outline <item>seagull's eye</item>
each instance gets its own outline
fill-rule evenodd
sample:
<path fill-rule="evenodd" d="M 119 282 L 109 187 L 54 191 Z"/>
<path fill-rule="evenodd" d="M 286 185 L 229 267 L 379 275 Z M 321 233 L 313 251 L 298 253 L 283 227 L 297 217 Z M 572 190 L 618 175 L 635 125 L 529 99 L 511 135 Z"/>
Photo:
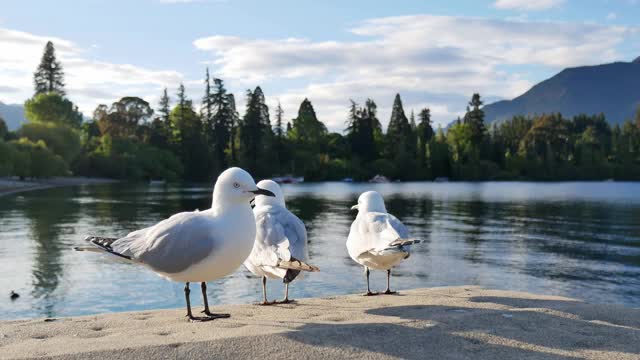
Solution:
<path fill-rule="evenodd" d="M 239 188 L 240 186 L 240 184 L 236 182 L 236 183 L 233 184 L 234 188 Z"/>

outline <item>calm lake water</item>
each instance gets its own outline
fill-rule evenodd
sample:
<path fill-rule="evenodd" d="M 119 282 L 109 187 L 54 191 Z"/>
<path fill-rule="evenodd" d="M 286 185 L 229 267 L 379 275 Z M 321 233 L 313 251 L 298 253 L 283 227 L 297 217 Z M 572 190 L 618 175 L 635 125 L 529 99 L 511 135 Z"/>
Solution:
<path fill-rule="evenodd" d="M 389 210 L 405 222 L 414 236 L 425 239 L 425 243 L 414 247 L 413 255 L 393 272 L 392 287 L 399 289 L 472 284 L 490 288 L 518 290 L 574 297 L 593 303 L 612 303 L 640 307 L 640 183 L 495 183 L 410 183 L 376 184 L 319 183 L 284 186 L 288 207 L 304 221 L 309 233 L 311 262 L 323 270 L 291 285 L 292 298 L 355 293 L 364 290 L 362 268 L 349 258 L 344 244 L 354 215 L 349 209 L 363 190 L 376 189 L 384 195 Z M 86 234 L 120 235 L 152 224 L 179 211 L 209 208 L 211 188 L 204 185 L 176 187 L 118 184 L 112 185 L 52 189 L 0 197 L 0 319 L 52 317 L 121 311 L 184 307 L 183 284 L 168 282 L 142 267 L 118 261 L 106 255 L 71 251 L 73 246 L 82 245 Z M 261 296 L 261 284 L 243 267 L 231 275 L 209 284 L 209 301 L 215 304 L 256 302 Z M 278 281 L 269 281 L 270 298 L 281 298 L 283 287 Z M 372 272 L 372 288 L 384 289 L 385 273 Z M 201 304 L 200 292 L 192 290 L 192 303 Z M 8 298 L 12 289 L 22 296 L 13 302 Z"/>

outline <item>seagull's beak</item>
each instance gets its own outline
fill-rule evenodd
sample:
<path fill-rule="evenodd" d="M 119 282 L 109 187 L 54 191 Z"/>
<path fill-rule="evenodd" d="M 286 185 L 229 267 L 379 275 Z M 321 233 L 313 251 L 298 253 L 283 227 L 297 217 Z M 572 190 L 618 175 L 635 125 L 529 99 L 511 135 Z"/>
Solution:
<path fill-rule="evenodd" d="M 359 208 L 357 204 L 355 206 L 354 204 L 351 208 L 351 210 L 358 210 Z"/>
<path fill-rule="evenodd" d="M 250 191 L 252 193 L 256 195 L 263 195 L 272 197 L 276 197 L 275 196 L 271 191 L 265 189 L 257 188 L 256 190 Z"/>

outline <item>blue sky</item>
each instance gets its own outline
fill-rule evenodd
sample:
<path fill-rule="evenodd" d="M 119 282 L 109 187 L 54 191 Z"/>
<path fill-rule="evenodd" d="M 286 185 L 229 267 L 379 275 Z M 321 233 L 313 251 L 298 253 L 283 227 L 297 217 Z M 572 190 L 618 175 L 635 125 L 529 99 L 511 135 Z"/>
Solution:
<path fill-rule="evenodd" d="M 184 82 L 190 95 L 198 100 L 202 94 L 202 79 L 205 67 L 209 66 L 212 75 L 223 78 L 238 99 L 241 114 L 245 89 L 261 85 L 271 105 L 281 101 L 287 118 L 294 117 L 299 103 L 307 96 L 312 101 L 320 118 L 334 131 L 342 130 L 350 97 L 361 103 L 370 96 L 378 103 L 383 124 L 387 123 L 393 95 L 398 92 L 402 95 L 407 112 L 430 106 L 437 124 L 445 124 L 463 112 L 468 98 L 477 90 L 489 101 L 516 96 L 565 67 L 631 60 L 640 55 L 640 31 L 636 21 L 640 16 L 640 0 L 575 0 L 375 1 L 301 1 L 186 0 L 72 1 L 0 0 L 0 102 L 21 103 L 32 94 L 32 75 L 46 40 L 53 39 L 67 73 L 68 95 L 88 116 L 98 103 L 110 103 L 123 96 L 140 95 L 155 105 L 163 87 L 168 87 L 172 93 L 180 82 Z"/>

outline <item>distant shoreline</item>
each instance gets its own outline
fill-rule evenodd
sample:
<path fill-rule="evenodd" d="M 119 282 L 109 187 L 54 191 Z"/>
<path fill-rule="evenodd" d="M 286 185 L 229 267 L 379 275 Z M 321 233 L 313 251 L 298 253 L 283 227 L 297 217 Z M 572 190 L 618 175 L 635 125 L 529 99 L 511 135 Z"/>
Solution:
<path fill-rule="evenodd" d="M 40 190 L 59 187 L 85 185 L 107 184 L 119 182 L 121 181 L 116 179 L 102 178 L 76 177 L 52 177 L 52 178 L 33 180 L 26 180 L 22 181 L 15 178 L 0 178 L 0 197 L 18 193 Z"/>

